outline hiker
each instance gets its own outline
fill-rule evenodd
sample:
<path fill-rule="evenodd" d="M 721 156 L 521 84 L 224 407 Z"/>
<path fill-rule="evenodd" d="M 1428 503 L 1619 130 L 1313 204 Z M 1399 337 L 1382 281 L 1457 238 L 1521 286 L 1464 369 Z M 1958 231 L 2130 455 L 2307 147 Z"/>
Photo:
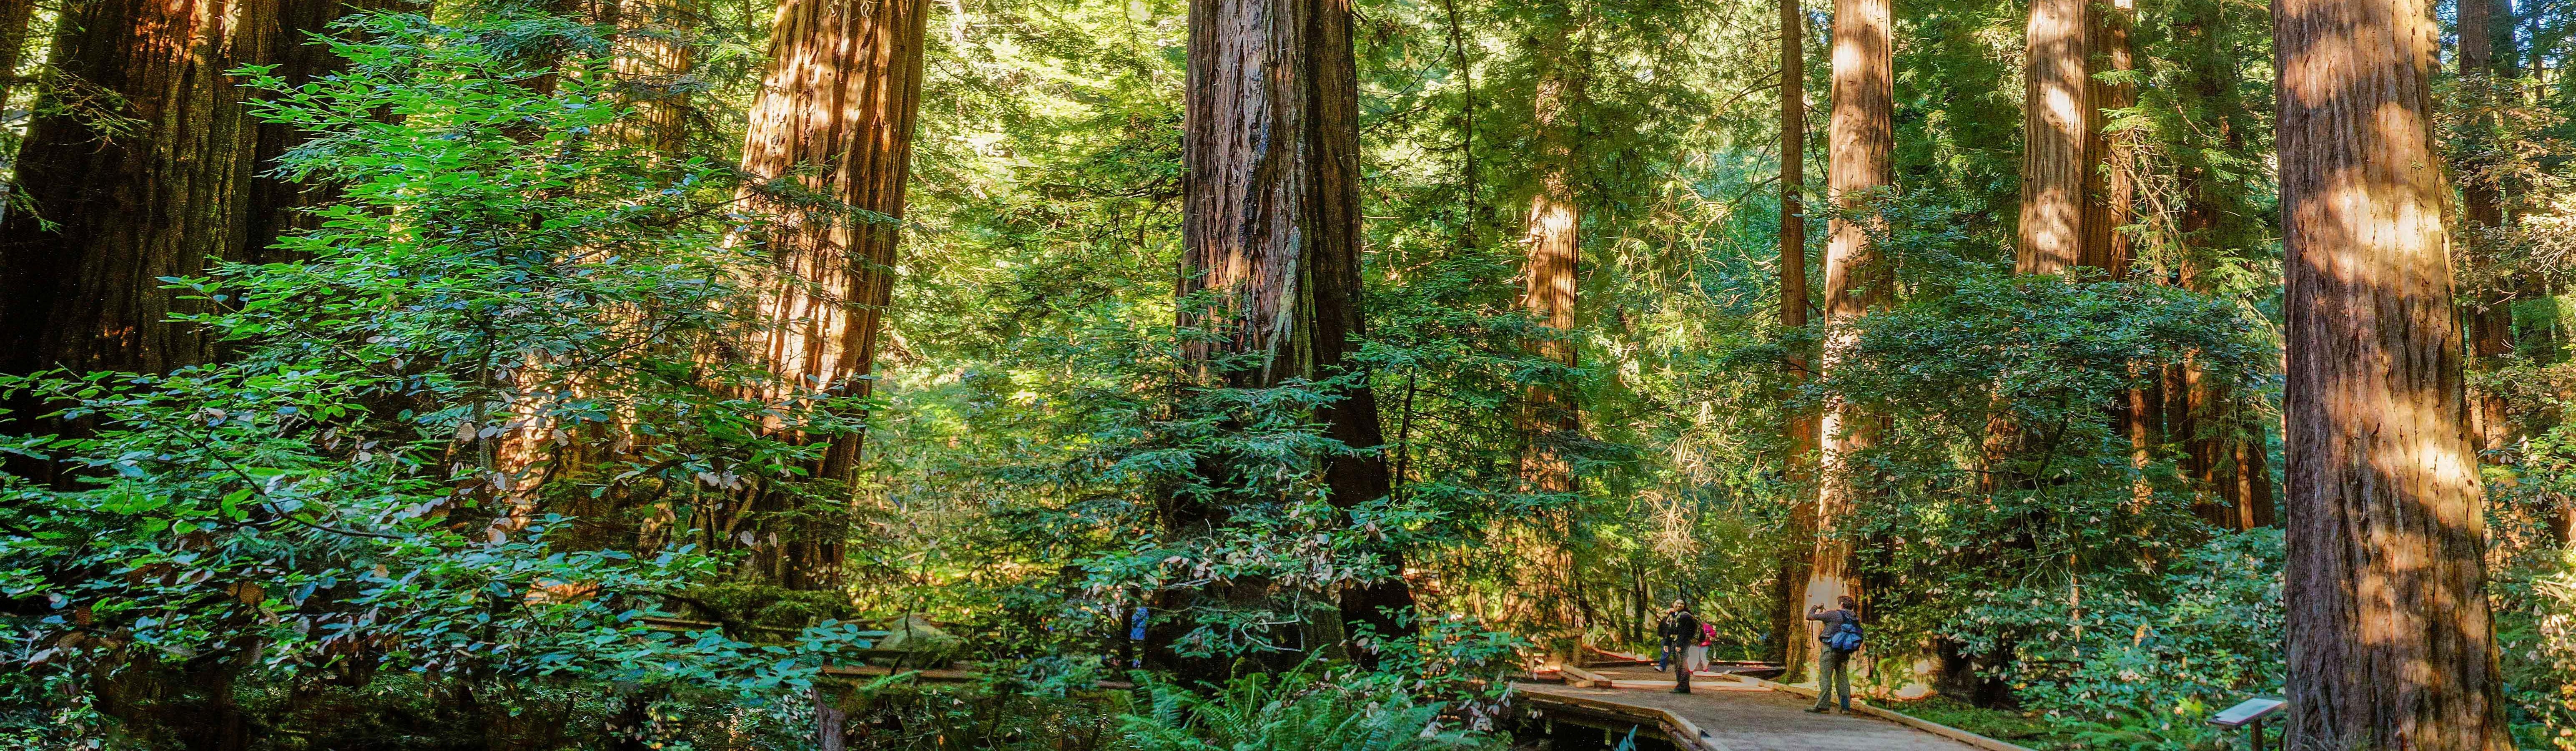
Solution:
<path fill-rule="evenodd" d="M 1676 616 L 1684 610 L 1684 602 L 1676 600 L 1661 613 L 1656 628 L 1656 634 L 1660 641 L 1661 647 L 1656 660 L 1656 671 L 1663 672 L 1681 660 L 1681 637 L 1684 632 L 1678 630 Z"/>
<path fill-rule="evenodd" d="M 1852 701 L 1848 670 L 1848 660 L 1861 646 L 1862 632 L 1854 598 L 1842 595 L 1838 600 L 1839 610 L 1826 611 L 1821 604 L 1812 607 L 1805 619 L 1821 622 L 1817 675 L 1818 687 L 1818 702 L 1807 711 L 1817 713 L 1828 712 L 1834 697 L 1839 690 L 1841 711 L 1849 715 Z"/>
<path fill-rule="evenodd" d="M 1693 669 L 1691 651 L 1699 651 L 1704 658 L 1704 647 L 1697 647 L 1702 631 L 1702 624 L 1684 603 L 1676 601 L 1674 610 L 1666 619 L 1671 635 L 1666 637 L 1666 643 L 1679 645 L 1667 648 L 1668 653 L 1679 652 L 1679 658 L 1674 670 L 1675 682 L 1674 693 L 1689 694 Z"/>

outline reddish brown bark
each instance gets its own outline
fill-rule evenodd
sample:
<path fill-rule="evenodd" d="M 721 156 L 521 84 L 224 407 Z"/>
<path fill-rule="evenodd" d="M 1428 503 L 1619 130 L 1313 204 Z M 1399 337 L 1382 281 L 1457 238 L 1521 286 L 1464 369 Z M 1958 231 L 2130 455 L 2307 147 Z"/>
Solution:
<path fill-rule="evenodd" d="M 1535 341 L 1538 355 L 1569 368 L 1577 362 L 1572 334 L 1575 323 L 1581 213 L 1573 179 L 1575 115 L 1582 93 L 1582 80 L 1576 73 L 1556 64 L 1540 78 L 1533 101 L 1539 152 L 1535 161 L 1538 175 L 1525 225 L 1524 311 L 1554 335 Z M 1573 593 L 1579 584 L 1572 552 L 1565 544 L 1572 533 L 1572 509 L 1554 509 L 1530 527 L 1520 547 L 1523 594 L 1552 653 L 1570 656 L 1586 625 Z M 1523 480 L 1533 492 L 1559 494 L 1576 490 L 1571 467 L 1558 445 L 1579 428 L 1578 401 L 1559 384 L 1541 383 L 1530 386 L 1521 428 L 1529 443 L 1520 469 Z M 1552 64 L 1568 59 L 1562 38 L 1541 52 Z"/>
<path fill-rule="evenodd" d="M 1781 190 L 1779 228 L 1779 318 L 1784 330 L 1804 329 L 1808 324 L 1809 298 L 1805 252 L 1807 219 L 1803 211 L 1805 114 L 1803 35 L 1806 21 L 1800 0 L 1782 0 L 1778 3 L 1781 51 L 1779 145 Z M 1791 501 L 1784 538 L 1795 546 L 1783 551 L 1774 575 L 1770 622 L 1772 642 L 1765 646 L 1770 658 L 1790 667 L 1793 676 L 1801 675 L 1811 652 L 1808 641 L 1795 633 L 1802 620 L 1802 590 L 1812 565 L 1806 550 L 1814 538 L 1814 506 L 1803 501 L 1804 493 L 1811 492 L 1818 441 L 1818 422 L 1814 414 L 1799 410 L 1785 419 L 1783 440 Z M 1785 366 L 1791 379 L 1801 383 L 1813 377 L 1812 364 L 1804 354 L 1791 353 Z"/>
<path fill-rule="evenodd" d="M 2421 0 L 2278 0 L 2274 22 L 2278 95 L 2278 153 L 2286 259 L 2288 507 L 2288 746 L 2295 751 L 2377 748 L 2428 751 L 2501 751 L 2508 746 L 2483 569 L 2484 523 L 2475 456 L 2463 429 L 2462 365 L 2443 206 L 2447 190 L 2432 140 L 2430 88 L 2438 30 Z"/>
<path fill-rule="evenodd" d="M 841 397 L 866 397 L 884 307 L 889 299 L 922 71 L 927 0 L 891 0 L 853 5 L 815 0 L 781 0 L 772 26 L 769 64 L 747 130 L 741 168 L 757 180 L 786 181 L 874 217 L 801 207 L 754 186 L 743 193 L 747 207 L 776 217 L 764 240 L 778 272 L 760 300 L 761 337 L 749 343 L 752 358 L 782 381 L 781 389 L 816 389 Z M 773 576 L 788 586 L 827 586 L 838 581 L 844 531 L 827 524 L 786 535 L 760 552 Z M 832 436 L 811 476 L 844 483 L 857 480 L 863 435 Z M 796 502 L 783 492 L 761 492 L 755 511 L 786 512 Z"/>
<path fill-rule="evenodd" d="M 2083 248 L 2085 188 L 2093 167 L 2086 147 L 2094 119 L 2087 70 L 2088 0 L 2031 0 L 2026 28 L 2024 142 L 2021 169 L 2021 200 L 2015 260 L 2016 274 L 2060 274 L 2077 265 Z"/>
<path fill-rule="evenodd" d="M 2104 269 L 2112 279 L 2127 279 L 2134 258 L 2133 237 L 2117 229 L 2134 222 L 2134 136 L 2111 130 L 2107 111 L 2134 107 L 2135 92 L 2132 84 L 2104 81 L 2098 73 L 2127 73 L 2135 68 L 2129 33 L 2135 17 L 2133 0 L 2116 0 L 2089 13 L 2092 62 L 2096 75 L 2088 78 L 2090 124 L 2086 130 L 2087 189 L 2082 219 L 2083 246 L 2078 262 L 2082 266 Z"/>
<path fill-rule="evenodd" d="M 1357 91 L 1350 8 L 1346 0 L 1194 0 L 1191 9 L 1185 111 L 1184 248 L 1180 294 L 1210 293 L 1209 305 L 1180 310 L 1182 325 L 1211 332 L 1215 337 L 1186 345 L 1185 355 L 1206 365 L 1208 379 L 1237 387 L 1267 387 L 1295 379 L 1325 378 L 1345 372 L 1362 327 Z M 1341 616 L 1348 625 L 1369 625 L 1385 635 L 1402 632 L 1396 616 L 1410 613 L 1413 598 L 1400 578 L 1340 592 Z M 1373 394 L 1363 385 L 1315 412 L 1328 435 L 1352 447 L 1373 448 L 1383 443 Z M 1348 506 L 1387 496 L 1390 479 L 1379 455 L 1334 458 L 1325 471 L 1331 502 Z M 1184 509 L 1181 520 L 1222 510 Z M 1247 354 L 1242 363 L 1226 368 L 1216 363 Z M 1381 551 L 1401 568 L 1394 551 Z"/>
<path fill-rule="evenodd" d="M 0 336 L 7 337 L 0 372 L 24 373 L 51 367 L 158 372 L 209 359 L 213 345 L 191 327 L 167 322 L 170 315 L 204 308 L 163 288 L 160 277 L 202 275 L 211 260 L 248 260 L 254 215 L 281 210 L 252 202 L 259 129 L 244 103 L 250 94 L 222 70 L 274 61 L 290 39 L 279 29 L 281 5 L 277 0 L 189 0 L 175 3 L 103 0 L 68 6 L 55 42 L 54 65 L 61 73 L 122 98 L 129 131 L 108 137 L 83 120 L 42 105 L 17 160 L 17 183 L 27 202 L 0 221 Z"/>
<path fill-rule="evenodd" d="M 1829 138 L 1829 194 L 1839 212 L 1829 224 L 1824 300 L 1826 336 L 1820 371 L 1829 376 L 1858 335 L 1852 326 L 1872 308 L 1883 304 L 1888 296 L 1886 272 L 1868 238 L 1873 219 L 1857 215 L 1892 178 L 1893 127 L 1892 6 L 1888 0 L 1837 0 L 1833 26 L 1833 106 Z M 1864 492 L 1851 457 L 1874 443 L 1878 419 L 1846 403 L 1828 403 L 1820 421 L 1819 498 L 1815 515 L 1817 538 L 1804 598 L 1806 604 L 1832 606 L 1838 596 L 1862 597 L 1860 581 L 1854 570 L 1854 542 L 1838 529 Z"/>

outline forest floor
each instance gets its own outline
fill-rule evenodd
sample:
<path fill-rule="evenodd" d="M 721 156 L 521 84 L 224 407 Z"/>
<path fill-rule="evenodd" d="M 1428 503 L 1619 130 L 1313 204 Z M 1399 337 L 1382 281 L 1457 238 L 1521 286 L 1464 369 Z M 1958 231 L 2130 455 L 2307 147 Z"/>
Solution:
<path fill-rule="evenodd" d="M 1694 680 L 1694 693 L 1686 695 L 1670 693 L 1670 677 L 1642 668 L 1600 670 L 1623 687 L 1604 689 L 1547 684 L 1519 684 L 1519 690 L 1532 694 L 1612 703 L 1644 709 L 1665 711 L 1689 720 L 1726 751 L 1975 751 L 1975 747 L 1913 728 L 1861 715 L 1807 713 L 1811 700 L 1722 677 L 1707 677 Z"/>

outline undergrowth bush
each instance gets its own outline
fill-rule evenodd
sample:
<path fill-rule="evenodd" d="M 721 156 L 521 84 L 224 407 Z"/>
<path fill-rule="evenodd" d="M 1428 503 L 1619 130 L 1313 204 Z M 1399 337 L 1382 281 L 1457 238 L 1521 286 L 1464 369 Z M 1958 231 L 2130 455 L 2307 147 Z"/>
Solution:
<path fill-rule="evenodd" d="M 1400 751 L 1501 748 L 1495 739 L 1445 724 L 1443 703 L 1424 700 L 1406 687 L 1402 675 L 1326 669 L 1311 662 L 1297 670 L 1276 674 L 1255 673 L 1238 677 L 1206 694 L 1146 674 L 1139 688 L 1148 702 L 1145 712 L 1120 718 L 1127 746 L 1138 751 L 1251 751 L 1263 749 L 1294 750 Z"/>

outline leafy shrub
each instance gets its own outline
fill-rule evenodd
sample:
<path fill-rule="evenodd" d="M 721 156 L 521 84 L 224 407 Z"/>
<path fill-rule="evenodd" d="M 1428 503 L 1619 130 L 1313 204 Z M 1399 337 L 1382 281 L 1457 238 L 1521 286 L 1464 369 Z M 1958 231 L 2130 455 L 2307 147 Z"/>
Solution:
<path fill-rule="evenodd" d="M 1328 673 L 1311 662 L 1299 670 L 1276 674 L 1255 673 L 1234 678 L 1208 696 L 1143 674 L 1140 688 L 1150 704 L 1146 713 L 1121 718 L 1127 742 L 1135 751 L 1404 751 L 1497 747 L 1490 739 L 1462 730 L 1445 729 L 1441 720 L 1443 704 L 1423 701 L 1403 687 L 1401 676 L 1346 671 Z"/>

